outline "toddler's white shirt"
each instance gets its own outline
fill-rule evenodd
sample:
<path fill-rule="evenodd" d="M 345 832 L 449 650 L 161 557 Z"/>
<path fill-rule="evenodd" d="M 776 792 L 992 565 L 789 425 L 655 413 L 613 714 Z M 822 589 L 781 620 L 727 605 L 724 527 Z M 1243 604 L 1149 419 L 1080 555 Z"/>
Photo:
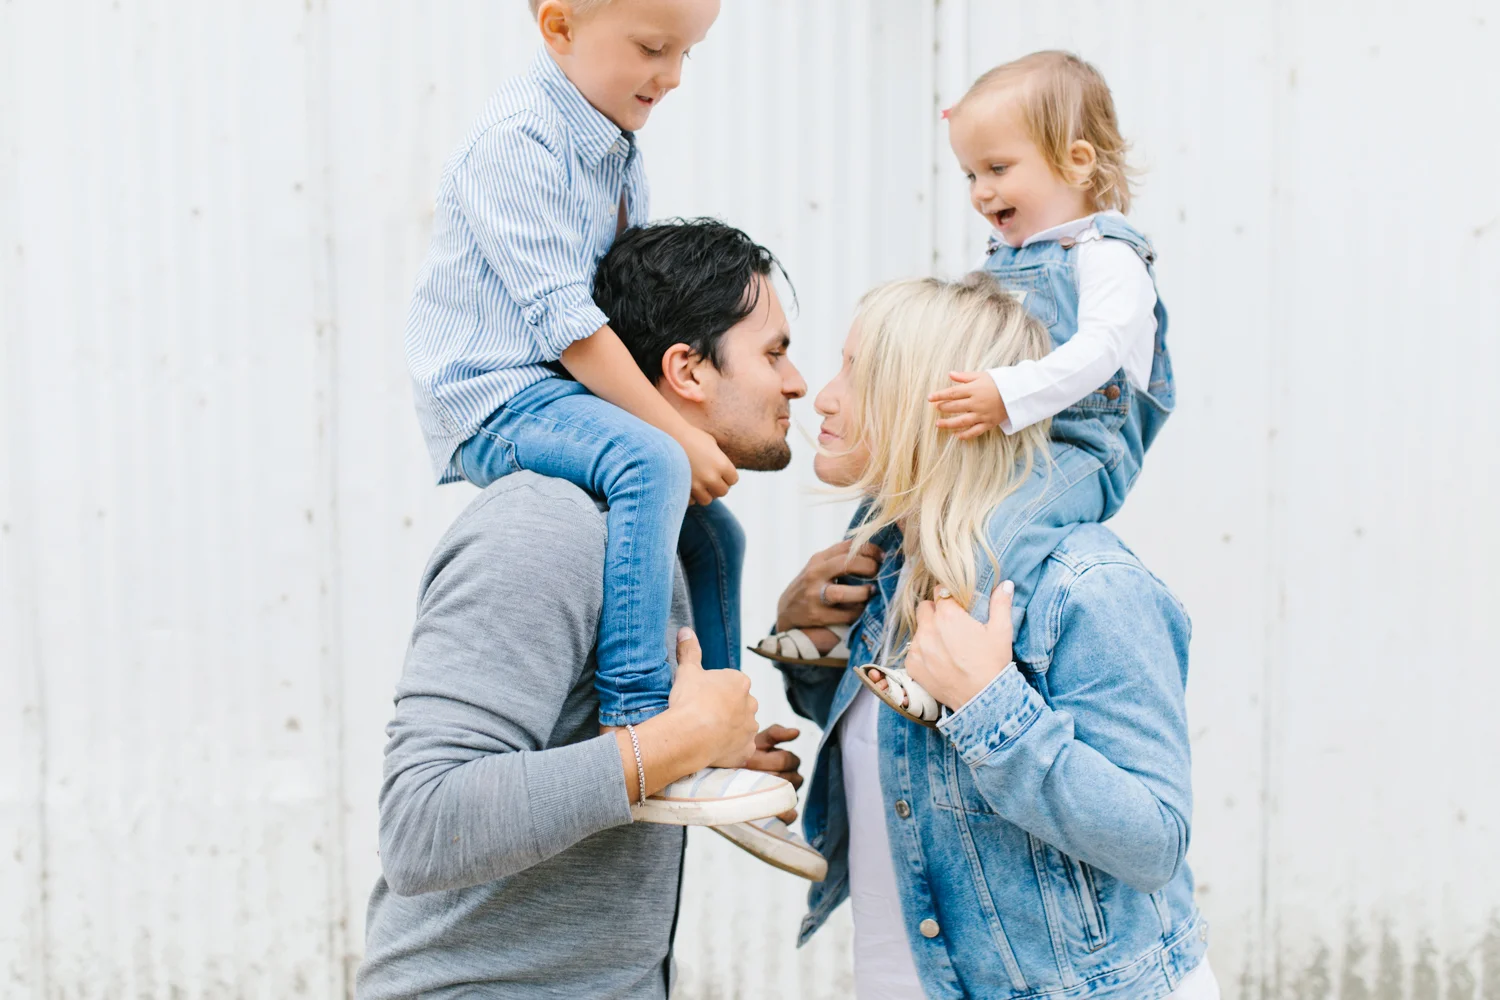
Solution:
<path fill-rule="evenodd" d="M 1035 233 L 1022 246 L 1046 240 L 1074 239 L 1077 244 L 1075 258 L 1079 300 L 1077 333 L 1043 358 L 989 371 L 1007 410 L 1007 420 L 1000 425 L 1004 433 L 1013 433 L 1056 414 L 1087 397 L 1123 368 L 1131 385 L 1143 391 L 1148 387 L 1154 351 L 1156 290 L 1150 274 L 1135 250 L 1121 240 L 1102 238 L 1094 227 L 1095 214 Z"/>

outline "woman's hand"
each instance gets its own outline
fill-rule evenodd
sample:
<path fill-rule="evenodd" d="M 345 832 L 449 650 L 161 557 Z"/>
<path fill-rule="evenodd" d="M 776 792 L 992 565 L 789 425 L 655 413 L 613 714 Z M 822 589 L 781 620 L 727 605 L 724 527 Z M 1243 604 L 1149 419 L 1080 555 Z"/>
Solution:
<path fill-rule="evenodd" d="M 989 622 L 980 624 L 942 588 L 937 601 L 923 601 L 917 609 L 917 625 L 904 664 L 908 674 L 942 704 L 954 711 L 960 709 L 1004 671 L 1012 660 L 1011 600 L 1015 585 L 1006 580 L 991 594 Z"/>
<path fill-rule="evenodd" d="M 851 541 L 845 540 L 815 554 L 800 573 L 785 590 L 778 601 L 776 631 L 853 623 L 859 616 L 873 591 L 872 585 L 845 585 L 834 582 L 837 577 L 845 575 L 872 577 L 876 575 L 883 552 L 868 542 L 851 560 L 849 556 Z"/>
<path fill-rule="evenodd" d="M 780 744 L 796 739 L 800 734 L 800 730 L 773 724 L 760 732 L 755 738 L 755 750 L 744 764 L 745 769 L 764 771 L 776 774 L 797 788 L 801 787 L 803 779 L 800 773 L 801 760 L 794 752 L 778 748 Z M 794 822 L 797 816 L 796 808 L 777 817 L 789 824 Z"/>

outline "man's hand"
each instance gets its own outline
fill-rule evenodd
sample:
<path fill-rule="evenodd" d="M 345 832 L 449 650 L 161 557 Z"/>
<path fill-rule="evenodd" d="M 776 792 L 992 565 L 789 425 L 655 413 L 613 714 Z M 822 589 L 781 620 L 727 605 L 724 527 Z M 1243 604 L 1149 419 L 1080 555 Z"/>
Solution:
<path fill-rule="evenodd" d="M 851 541 L 845 540 L 815 554 L 796 578 L 788 586 L 778 600 L 776 631 L 853 623 L 858 618 L 874 589 L 872 585 L 845 585 L 832 582 L 841 575 L 872 577 L 876 575 L 883 552 L 868 542 L 853 558 L 849 558 Z"/>
<path fill-rule="evenodd" d="M 774 773 L 791 783 L 794 788 L 800 788 L 803 781 L 800 771 L 801 759 L 789 750 L 776 749 L 779 744 L 791 741 L 801 735 L 798 729 L 773 724 L 756 735 L 754 751 L 743 766 L 748 769 Z M 795 821 L 798 812 L 794 809 L 778 816 L 782 821 L 789 824 Z"/>
<path fill-rule="evenodd" d="M 991 596 L 989 621 L 982 624 L 973 619 L 957 601 L 949 597 L 920 603 L 917 612 L 917 625 L 905 661 L 906 671 L 939 702 L 954 711 L 960 709 L 1004 671 L 1012 660 L 1011 600 L 1015 586 L 1007 581 L 994 589 Z"/>
<path fill-rule="evenodd" d="M 750 678 L 739 670 L 705 670 L 701 663 L 701 648 L 693 632 L 685 628 L 678 633 L 678 665 L 669 697 L 669 709 L 660 718 L 673 715 L 698 745 L 702 762 L 699 766 L 740 767 L 756 753 L 756 699 L 750 695 Z"/>
<path fill-rule="evenodd" d="M 692 471 L 691 499 L 694 504 L 706 505 L 716 498 L 724 496 L 738 480 L 738 472 L 731 461 L 720 448 L 712 435 L 698 428 L 685 424 L 678 432 L 677 439 L 686 452 Z"/>
<path fill-rule="evenodd" d="M 933 392 L 928 398 L 944 416 L 936 422 L 938 427 L 952 431 L 958 440 L 969 440 L 998 427 L 1008 419 L 1007 411 L 993 377 L 986 372 L 950 372 L 950 380 L 956 384 L 949 388 Z"/>

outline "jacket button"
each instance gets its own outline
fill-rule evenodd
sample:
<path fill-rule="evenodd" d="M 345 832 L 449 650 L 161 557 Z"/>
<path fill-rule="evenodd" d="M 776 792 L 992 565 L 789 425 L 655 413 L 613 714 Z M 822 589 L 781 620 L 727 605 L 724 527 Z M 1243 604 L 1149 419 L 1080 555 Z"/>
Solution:
<path fill-rule="evenodd" d="M 937 922 L 930 917 L 921 921 L 918 928 L 921 935 L 925 938 L 931 939 L 937 937 L 940 932 L 940 928 Z"/>
<path fill-rule="evenodd" d="M 895 810 L 898 817 L 905 819 L 910 817 L 911 813 L 911 809 L 906 800 L 897 800 L 894 805 Z"/>
<path fill-rule="evenodd" d="M 1120 398 L 1121 392 L 1118 386 L 1111 384 L 1106 387 L 1103 391 L 1106 398 L 1112 402 Z"/>

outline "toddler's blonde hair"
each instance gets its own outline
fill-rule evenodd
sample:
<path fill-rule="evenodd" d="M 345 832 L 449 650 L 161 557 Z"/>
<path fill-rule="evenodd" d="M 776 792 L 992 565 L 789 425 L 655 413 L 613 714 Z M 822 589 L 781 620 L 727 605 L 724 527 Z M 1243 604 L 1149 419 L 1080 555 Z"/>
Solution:
<path fill-rule="evenodd" d="M 608 4 L 611 0 L 567 0 L 575 15 L 580 17 Z M 531 13 L 534 19 L 539 13 L 540 6 L 543 0 L 528 0 Z"/>
<path fill-rule="evenodd" d="M 1132 198 L 1131 183 L 1135 172 L 1125 160 L 1129 147 L 1120 133 L 1110 89 L 1096 68 L 1072 53 L 1050 50 L 1036 52 L 992 69 L 981 75 L 953 108 L 955 114 L 977 95 L 1013 89 L 1021 115 L 1030 136 L 1057 175 L 1066 177 L 1070 144 L 1080 139 L 1092 145 L 1098 160 L 1089 185 L 1089 197 L 1095 209 L 1128 212 Z"/>
<path fill-rule="evenodd" d="M 943 585 L 967 608 L 975 601 L 978 572 L 976 552 L 983 552 L 998 572 L 998 562 L 985 532 L 996 505 L 1023 483 L 1037 461 L 1046 457 L 1050 421 L 1041 421 L 1011 436 L 995 429 L 966 442 L 937 427 L 928 393 L 951 385 L 949 371 L 986 370 L 1044 356 L 1052 346 L 1047 330 L 989 275 L 977 271 L 956 282 L 925 278 L 896 281 L 874 288 L 861 299 L 853 325 L 861 336 L 853 367 L 852 422 L 855 440 L 867 446 L 871 459 L 850 491 L 871 499 L 865 519 L 853 532 L 853 552 L 887 526 L 902 525 L 907 574 L 893 597 L 891 622 L 899 639 L 913 631 L 917 604 Z"/>

